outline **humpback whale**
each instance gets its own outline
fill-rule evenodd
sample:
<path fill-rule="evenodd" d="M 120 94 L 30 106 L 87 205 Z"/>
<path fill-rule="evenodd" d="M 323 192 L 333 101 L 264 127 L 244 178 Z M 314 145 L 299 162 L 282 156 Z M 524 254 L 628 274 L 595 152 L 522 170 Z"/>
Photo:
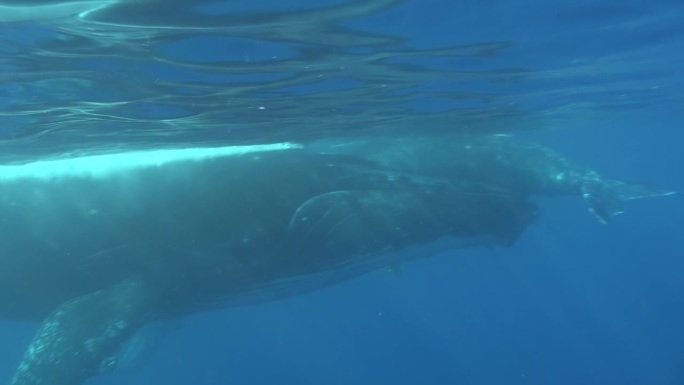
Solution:
<path fill-rule="evenodd" d="M 675 194 L 675 191 L 627 183 L 603 177 L 596 171 L 581 165 L 556 151 L 537 144 L 518 140 L 509 135 L 487 135 L 470 137 L 456 136 L 379 138 L 367 138 L 336 143 L 310 143 L 309 147 L 323 153 L 353 154 L 376 162 L 384 166 L 408 172 L 417 172 L 422 175 L 453 180 L 467 180 L 496 185 L 529 196 L 534 195 L 557 196 L 565 195 L 582 197 L 591 213 L 602 223 L 607 223 L 612 217 L 623 212 L 625 202 L 634 199 Z"/>
<path fill-rule="evenodd" d="M 537 217 L 537 208 L 525 195 L 502 185 L 464 178 L 439 178 L 426 173 L 398 170 L 355 155 L 315 153 L 292 145 L 247 148 L 213 148 L 122 153 L 3 166 L 0 172 L 0 315 L 3 319 L 34 320 L 41 323 L 10 383 L 14 385 L 77 385 L 116 366 L 117 351 L 144 323 L 221 306 L 276 299 L 336 283 L 353 276 L 419 256 L 417 252 L 401 252 L 442 240 L 455 247 L 466 245 L 509 246 Z"/>
<path fill-rule="evenodd" d="M 0 168 L 0 318 L 41 322 L 10 384 L 16 385 L 79 385 L 92 376 L 114 369 L 121 347 L 147 322 L 218 307 L 273 300 L 334 284 L 354 276 L 432 253 L 420 245 L 440 244 L 449 247 L 511 245 L 539 214 L 531 195 L 580 195 L 591 210 L 603 223 L 621 211 L 625 200 L 674 193 L 611 180 L 549 149 L 500 135 L 469 138 L 418 138 L 368 139 L 322 144 L 206 148 L 130 152 L 42 161 Z"/>

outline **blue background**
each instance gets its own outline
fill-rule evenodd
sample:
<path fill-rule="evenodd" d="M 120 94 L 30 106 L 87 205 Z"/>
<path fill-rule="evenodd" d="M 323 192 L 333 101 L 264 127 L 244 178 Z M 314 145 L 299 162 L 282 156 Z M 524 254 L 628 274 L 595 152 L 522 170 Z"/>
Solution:
<path fill-rule="evenodd" d="M 399 275 L 382 270 L 314 293 L 262 305 L 229 309 L 189 316 L 140 367 L 92 379 L 91 384 L 378 384 L 630 384 L 669 385 L 684 383 L 684 202 L 681 195 L 629 202 L 625 213 L 606 226 L 596 222 L 578 198 L 539 198 L 543 216 L 511 248 L 459 250 L 406 264 Z M 566 7 L 563 2 L 523 1 L 458 2 L 430 0 L 409 2 L 401 8 L 346 24 L 351 27 L 409 36 L 404 48 L 429 48 L 499 39 L 518 42 L 505 54 L 488 60 L 468 59 L 459 64 L 471 69 L 519 67 L 534 73 L 528 81 L 515 84 L 478 83 L 479 91 L 505 90 L 536 117 L 590 100 L 601 106 L 586 114 L 566 113 L 565 118 L 518 134 L 557 150 L 609 177 L 684 191 L 682 111 L 684 26 L 680 1 L 583 1 Z M 37 325 L 5 322 L 0 325 L 0 378 L 9 378 Z M 572 63 L 595 60 L 605 63 L 612 57 L 618 57 L 606 71 L 570 76 L 561 72 Z M 416 109 L 440 109 L 433 100 L 416 101 Z M 579 92 L 587 85 L 599 87 L 606 82 L 606 92 Z M 616 103 L 629 93 L 639 95 L 627 103 Z M 547 97 L 538 90 L 563 90 Z M 435 68 L 445 64 L 436 59 L 430 62 Z M 5 95 L 0 105 L 10 104 L 10 96 Z M 206 135 L 209 140 L 218 140 L 213 132 Z M 4 128 L 9 143 L 12 130 Z M 180 46 L 171 49 L 199 49 Z"/>

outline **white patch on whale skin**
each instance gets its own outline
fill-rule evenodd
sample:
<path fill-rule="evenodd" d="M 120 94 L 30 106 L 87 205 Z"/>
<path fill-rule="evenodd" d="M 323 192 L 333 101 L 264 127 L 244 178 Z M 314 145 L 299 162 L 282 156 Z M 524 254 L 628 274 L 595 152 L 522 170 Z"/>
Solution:
<path fill-rule="evenodd" d="M 44 160 L 18 165 L 0 165 L 0 182 L 12 181 L 23 179 L 34 179 L 49 180 L 64 177 L 79 177 L 102 178 L 117 172 L 150 167 L 158 167 L 172 162 L 195 161 L 201 161 L 220 157 L 235 156 L 258 152 L 275 151 L 299 148 L 301 146 L 290 143 L 275 143 L 277 144 L 238 146 L 153 150 L 128 152 L 60 159 Z"/>

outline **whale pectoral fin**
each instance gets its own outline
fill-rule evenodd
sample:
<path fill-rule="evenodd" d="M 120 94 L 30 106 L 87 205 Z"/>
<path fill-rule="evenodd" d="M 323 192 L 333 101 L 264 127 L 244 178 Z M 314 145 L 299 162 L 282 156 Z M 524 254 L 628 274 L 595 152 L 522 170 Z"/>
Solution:
<path fill-rule="evenodd" d="M 290 221 L 288 237 L 295 254 L 318 254 L 330 259 L 346 260 L 350 255 L 361 256 L 368 254 L 401 249 L 414 244 L 432 241 L 445 236 L 466 240 L 475 239 L 487 239 L 489 243 L 510 244 L 524 227 L 536 217 L 536 208 L 525 200 L 517 197 L 493 193 L 488 187 L 473 191 L 464 189 L 424 190 L 368 190 L 332 192 L 313 197 L 300 206 Z"/>
<path fill-rule="evenodd" d="M 625 202 L 630 200 L 650 197 L 674 195 L 676 191 L 671 190 L 654 188 L 636 184 L 631 184 L 613 180 L 604 180 L 597 177 L 587 181 L 581 186 L 581 191 L 590 212 L 596 216 L 602 223 L 606 223 L 613 217 L 624 212 L 624 206 Z"/>
<path fill-rule="evenodd" d="M 418 194 L 402 190 L 357 190 L 332 192 L 313 197 L 301 205 L 291 219 L 288 238 L 298 254 L 311 252 L 325 254 L 327 258 L 343 258 L 350 254 L 357 255 L 377 251 L 410 241 L 408 227 L 417 225 L 413 222 L 419 220 L 421 216 L 430 216 L 430 211 L 427 202 L 423 201 Z"/>
<path fill-rule="evenodd" d="M 120 344 L 132 336 L 137 329 L 148 319 L 154 306 L 154 296 L 145 284 L 138 282 L 126 282 L 70 300 L 61 305 L 44 320 L 29 347 L 11 383 L 13 385 L 79 385 L 92 376 L 105 372 L 115 363 L 112 359 L 116 354 Z"/>

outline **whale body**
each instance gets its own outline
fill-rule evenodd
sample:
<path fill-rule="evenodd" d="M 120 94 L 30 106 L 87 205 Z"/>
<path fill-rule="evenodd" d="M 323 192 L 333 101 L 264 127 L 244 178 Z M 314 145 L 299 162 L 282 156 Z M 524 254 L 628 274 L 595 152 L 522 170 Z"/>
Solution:
<path fill-rule="evenodd" d="M 176 317 L 217 307 L 274 300 L 331 285 L 361 274 L 453 248 L 471 246 L 509 246 L 538 216 L 538 207 L 529 200 L 534 195 L 575 195 L 585 200 L 591 212 L 604 223 L 621 211 L 626 200 L 675 193 L 609 179 L 548 148 L 502 136 L 473 137 L 371 138 L 321 143 L 141 151 L 51 160 L 18 165 L 0 166 L 0 318 L 40 321 L 40 326 L 10 384 L 17 385 L 75 385 L 117 366 L 118 354 L 135 343 L 135 333 L 151 321 Z"/>
<path fill-rule="evenodd" d="M 232 303 L 271 300 L 319 288 L 420 255 L 411 250 L 440 241 L 452 245 L 509 246 L 537 216 L 537 207 L 523 194 L 491 184 L 465 179 L 447 179 L 392 169 L 356 156 L 314 153 L 291 146 L 236 151 L 232 149 L 190 149 L 176 152 L 154 151 L 68 159 L 4 167 L 0 177 L 0 318 L 42 322 L 10 384 L 77 385 L 116 366 L 117 351 L 143 325 L 151 320 L 182 315 Z"/>

